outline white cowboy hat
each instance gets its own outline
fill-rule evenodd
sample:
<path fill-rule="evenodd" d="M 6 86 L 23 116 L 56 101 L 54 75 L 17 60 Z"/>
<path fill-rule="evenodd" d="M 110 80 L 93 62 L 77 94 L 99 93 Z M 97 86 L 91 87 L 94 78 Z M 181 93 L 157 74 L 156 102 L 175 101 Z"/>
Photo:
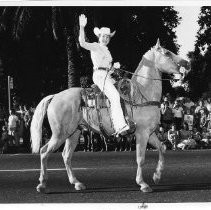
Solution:
<path fill-rule="evenodd" d="M 104 27 L 100 28 L 100 29 L 97 27 L 94 28 L 94 33 L 98 38 L 100 34 L 102 35 L 103 34 L 110 35 L 108 36 L 113 37 L 115 35 L 116 31 L 115 31 L 111 33 L 111 32 L 110 28 Z"/>

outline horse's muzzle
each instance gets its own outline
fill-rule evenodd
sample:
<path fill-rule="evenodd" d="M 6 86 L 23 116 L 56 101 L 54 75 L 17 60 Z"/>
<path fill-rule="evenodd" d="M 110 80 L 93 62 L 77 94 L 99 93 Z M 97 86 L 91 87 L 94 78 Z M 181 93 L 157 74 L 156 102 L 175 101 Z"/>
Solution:
<path fill-rule="evenodd" d="M 181 70 L 180 71 L 181 73 L 186 73 L 190 71 L 191 69 L 191 63 L 190 62 L 185 60 L 181 60 L 179 63 L 180 66 L 183 67 L 182 69 L 181 67 L 182 71 L 183 69 L 184 68 L 186 70 L 183 72 L 181 72 Z"/>
<path fill-rule="evenodd" d="M 181 80 L 183 78 L 183 74 L 181 73 L 177 73 L 179 74 L 173 74 L 173 78 L 172 79 L 176 81 Z"/>

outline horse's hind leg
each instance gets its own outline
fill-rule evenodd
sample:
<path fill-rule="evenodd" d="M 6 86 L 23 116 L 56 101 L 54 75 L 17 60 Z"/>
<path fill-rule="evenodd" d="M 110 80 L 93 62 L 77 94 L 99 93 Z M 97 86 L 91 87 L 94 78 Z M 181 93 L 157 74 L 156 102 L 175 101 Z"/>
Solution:
<path fill-rule="evenodd" d="M 58 141 L 58 138 L 52 136 L 48 143 L 41 148 L 40 153 L 41 168 L 39 182 L 40 180 L 40 184 L 36 188 L 38 192 L 42 192 L 44 193 L 45 191 L 48 177 L 47 172 L 47 160 L 50 154 L 57 149 L 58 149 L 62 142 Z"/>
<path fill-rule="evenodd" d="M 38 188 L 36 188 L 38 192 L 45 192 L 46 184 L 48 178 L 47 173 L 47 159 L 46 157 L 44 158 L 43 159 L 44 155 L 42 154 L 45 154 L 47 150 L 48 144 L 47 142 L 47 144 L 43 146 L 40 150 L 40 159 L 41 163 L 40 178 L 39 177 L 40 184 L 36 187 Z"/>
<path fill-rule="evenodd" d="M 66 140 L 65 146 L 62 154 L 64 161 L 64 162 L 67 172 L 70 183 L 75 185 L 75 189 L 78 190 L 82 190 L 86 189 L 85 185 L 78 181 L 73 172 L 71 164 L 71 161 L 73 153 L 77 145 L 79 136 L 80 136 L 81 131 L 79 130 L 77 130 L 67 139 Z"/>
<path fill-rule="evenodd" d="M 156 169 L 156 170 L 153 175 L 153 179 L 156 184 L 158 184 L 161 178 L 161 175 L 164 168 L 164 153 L 166 149 L 166 146 L 161 143 L 157 137 L 155 133 L 154 133 L 150 136 L 149 143 L 151 144 L 156 148 L 158 149 L 159 154 L 159 158 L 158 163 Z"/>

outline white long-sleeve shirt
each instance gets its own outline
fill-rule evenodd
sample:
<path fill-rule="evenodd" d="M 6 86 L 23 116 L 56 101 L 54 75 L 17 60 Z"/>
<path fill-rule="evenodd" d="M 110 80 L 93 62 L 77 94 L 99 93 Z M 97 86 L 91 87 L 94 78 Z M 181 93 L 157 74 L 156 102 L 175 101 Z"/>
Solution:
<path fill-rule="evenodd" d="M 90 51 L 91 55 L 92 62 L 93 64 L 93 68 L 96 69 L 100 67 L 109 68 L 111 68 L 112 64 L 112 57 L 110 51 L 109 51 L 107 46 L 101 45 L 101 44 L 96 42 L 92 43 L 89 43 L 85 41 L 85 39 L 80 36 L 79 35 L 79 40 L 81 47 Z"/>

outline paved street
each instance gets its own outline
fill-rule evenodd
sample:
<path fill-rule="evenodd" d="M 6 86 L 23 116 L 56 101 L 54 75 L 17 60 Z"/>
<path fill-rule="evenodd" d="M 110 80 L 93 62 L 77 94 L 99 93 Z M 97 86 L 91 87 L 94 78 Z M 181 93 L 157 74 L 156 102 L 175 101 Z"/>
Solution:
<path fill-rule="evenodd" d="M 144 194 L 140 192 L 138 187 L 135 182 L 136 171 L 135 152 L 76 152 L 73 157 L 73 167 L 79 180 L 86 184 L 87 190 L 79 192 L 75 190 L 73 186 L 69 184 L 61 155 L 61 153 L 54 154 L 50 157 L 48 166 L 49 170 L 49 178 L 47 194 L 38 194 L 35 189 L 38 183 L 40 163 L 39 162 L 39 155 L 30 154 L 10 155 L 0 155 L 0 203 L 144 203 L 167 203 L 171 202 L 175 203 L 180 202 L 211 202 L 211 150 L 195 150 L 193 151 L 167 151 L 165 157 L 166 159 L 165 168 L 161 182 L 157 185 L 153 184 L 152 176 L 156 166 L 158 155 L 157 151 L 147 151 L 146 159 L 146 163 L 144 167 L 144 178 L 150 185 L 155 192 L 148 194 Z"/>

